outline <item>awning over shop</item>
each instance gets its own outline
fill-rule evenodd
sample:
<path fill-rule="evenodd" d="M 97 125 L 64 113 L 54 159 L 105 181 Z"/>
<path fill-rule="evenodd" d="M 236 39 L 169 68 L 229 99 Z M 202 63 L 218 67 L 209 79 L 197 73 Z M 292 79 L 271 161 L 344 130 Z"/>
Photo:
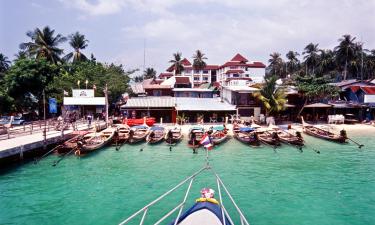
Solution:
<path fill-rule="evenodd" d="M 179 111 L 236 111 L 236 110 L 235 106 L 230 104 L 226 102 L 222 102 L 221 103 L 220 98 L 190 98 L 178 97 L 180 98 L 176 98 L 176 109 Z"/>
<path fill-rule="evenodd" d="M 175 107 L 175 98 L 171 97 L 135 97 L 137 98 L 132 98 L 128 99 L 127 103 L 120 107 L 124 109 L 129 108 L 170 108 Z"/>
<path fill-rule="evenodd" d="M 75 97 L 64 97 L 63 102 L 64 105 L 105 105 L 105 98 L 103 97 L 91 97 L 93 98 L 83 97 L 79 98 Z"/>
<path fill-rule="evenodd" d="M 305 108 L 331 108 L 332 106 L 333 105 L 322 103 L 314 103 L 312 104 L 306 105 Z"/>

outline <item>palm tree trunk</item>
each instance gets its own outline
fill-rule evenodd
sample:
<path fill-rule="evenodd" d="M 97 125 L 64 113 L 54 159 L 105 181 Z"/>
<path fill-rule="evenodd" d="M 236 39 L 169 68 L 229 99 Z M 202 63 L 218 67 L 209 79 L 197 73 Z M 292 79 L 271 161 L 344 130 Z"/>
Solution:
<path fill-rule="evenodd" d="M 300 110 L 297 115 L 297 119 L 298 118 L 307 104 L 308 99 L 306 97 L 304 104 Z"/>
<path fill-rule="evenodd" d="M 346 80 L 347 76 L 347 58 L 345 62 L 344 73 L 344 80 Z"/>

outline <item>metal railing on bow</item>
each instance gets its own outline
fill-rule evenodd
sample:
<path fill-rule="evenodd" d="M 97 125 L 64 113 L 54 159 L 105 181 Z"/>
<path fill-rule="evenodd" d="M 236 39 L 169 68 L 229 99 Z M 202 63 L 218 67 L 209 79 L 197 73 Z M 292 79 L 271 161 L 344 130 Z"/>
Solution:
<path fill-rule="evenodd" d="M 173 225 L 177 225 L 180 217 L 185 205 L 188 196 L 195 178 L 204 171 L 208 171 L 212 172 L 216 179 L 217 186 L 218 190 L 221 213 L 222 216 L 221 221 L 223 225 L 227 225 L 226 222 L 226 217 L 232 225 L 234 224 L 233 220 L 227 210 L 224 206 L 221 188 L 223 189 L 233 205 L 239 215 L 239 219 L 242 225 L 249 225 L 249 223 L 241 210 L 237 204 L 219 176 L 209 164 L 208 159 L 208 153 L 206 149 L 207 154 L 206 161 L 206 165 L 202 168 L 193 174 L 182 181 L 174 187 L 163 194 L 139 210 L 120 223 L 118 224 L 123 225 L 128 223 L 138 216 L 142 214 L 142 216 L 139 224 L 143 225 L 149 209 L 151 207 L 184 185 L 184 184 L 189 183 L 188 187 L 185 193 L 183 200 L 175 207 L 169 211 L 164 215 L 156 222 L 153 224 L 157 225 L 161 223 L 171 215 L 178 210 L 178 214 Z"/>

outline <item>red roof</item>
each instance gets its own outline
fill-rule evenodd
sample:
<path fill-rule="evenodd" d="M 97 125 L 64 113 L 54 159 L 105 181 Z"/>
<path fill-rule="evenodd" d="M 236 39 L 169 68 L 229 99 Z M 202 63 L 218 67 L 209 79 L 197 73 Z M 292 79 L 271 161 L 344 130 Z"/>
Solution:
<path fill-rule="evenodd" d="M 219 68 L 219 66 L 217 65 L 206 65 L 204 69 L 207 70 L 215 70 Z"/>
<path fill-rule="evenodd" d="M 191 66 L 192 65 L 188 59 L 185 58 L 181 61 L 182 65 L 187 66 Z"/>
<path fill-rule="evenodd" d="M 265 68 L 266 66 L 261 62 L 246 63 L 236 62 L 226 62 L 226 63 L 219 67 L 219 68 L 223 68 L 233 66 L 243 66 L 249 68 Z"/>
<path fill-rule="evenodd" d="M 168 78 L 173 76 L 173 73 L 160 73 L 159 78 L 162 78 L 167 77 Z"/>
<path fill-rule="evenodd" d="M 355 93 L 356 92 L 360 89 L 360 86 L 352 86 L 350 87 L 351 91 Z"/>
<path fill-rule="evenodd" d="M 375 94 L 375 86 L 367 86 L 365 87 L 359 87 L 367 94 L 371 94 L 371 95 Z"/>
<path fill-rule="evenodd" d="M 229 70 L 225 73 L 227 74 L 234 73 L 244 73 L 244 71 L 242 70 Z"/>
<path fill-rule="evenodd" d="M 213 86 L 217 88 L 218 88 L 222 85 L 218 82 L 213 82 L 212 85 Z"/>
<path fill-rule="evenodd" d="M 248 60 L 240 54 L 238 53 L 231 59 L 232 63 L 233 61 L 240 62 L 246 62 L 244 63 L 248 62 Z"/>
<path fill-rule="evenodd" d="M 175 77 L 176 81 L 175 83 L 178 84 L 190 84 L 190 80 L 189 77 Z"/>

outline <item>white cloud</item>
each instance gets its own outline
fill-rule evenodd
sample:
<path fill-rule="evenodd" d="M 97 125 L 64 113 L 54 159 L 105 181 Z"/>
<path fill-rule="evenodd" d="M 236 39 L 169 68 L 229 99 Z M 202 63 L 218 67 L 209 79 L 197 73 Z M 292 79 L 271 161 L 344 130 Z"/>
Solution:
<path fill-rule="evenodd" d="M 116 56 L 114 60 L 119 60 L 127 55 L 133 56 L 123 60 L 125 64 L 142 65 L 144 55 L 139 53 L 143 47 L 143 38 L 149 41 L 148 54 L 149 62 L 160 70 L 165 68 L 173 52 L 182 51 L 184 56 L 190 57 L 196 49 L 202 49 L 207 55 L 210 63 L 222 63 L 229 59 L 237 52 L 242 53 L 250 59 L 258 59 L 266 62 L 270 53 L 276 51 L 285 54 L 289 49 L 301 52 L 309 42 L 320 43 L 320 48 L 331 48 L 337 44 L 337 40 L 341 35 L 349 33 L 363 40 L 369 48 L 375 48 L 375 31 L 371 25 L 375 18 L 375 0 L 333 0 L 329 1 L 323 0 L 281 0 L 277 1 L 265 0 L 261 1 L 239 0 L 178 0 L 98 0 L 94 3 L 88 0 L 72 0 L 69 5 L 91 16 L 116 14 L 123 13 L 126 22 L 121 29 L 124 43 L 137 40 L 137 44 L 126 49 L 126 53 Z M 129 23 L 133 20 L 125 16 L 130 11 L 140 18 L 134 23 Z"/>

